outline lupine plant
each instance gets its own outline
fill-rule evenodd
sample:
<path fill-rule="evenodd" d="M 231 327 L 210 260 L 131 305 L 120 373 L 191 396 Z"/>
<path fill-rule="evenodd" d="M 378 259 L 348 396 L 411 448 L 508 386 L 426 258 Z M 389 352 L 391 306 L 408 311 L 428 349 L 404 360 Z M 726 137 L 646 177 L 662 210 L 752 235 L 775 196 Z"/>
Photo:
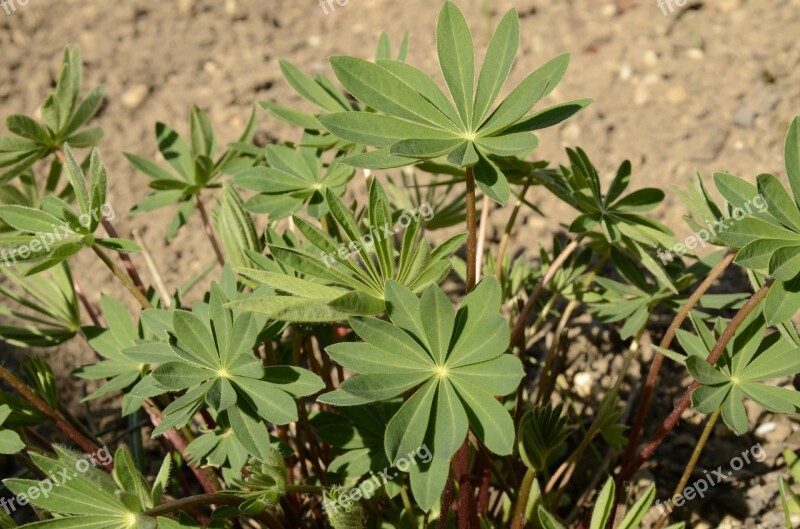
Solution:
<path fill-rule="evenodd" d="M 468 23 L 455 3 L 446 0 L 437 21 L 436 44 L 443 85 L 407 61 L 408 34 L 395 56 L 384 33 L 374 61 L 344 55 L 330 58 L 331 74 L 311 77 L 285 60 L 279 64 L 287 84 L 309 104 L 301 109 L 261 101 L 266 116 L 297 127 L 295 136 L 270 145 L 257 145 L 258 113 L 253 111 L 238 140 L 221 148 L 206 113 L 192 105 L 186 135 L 160 122 L 154 127 L 161 161 L 126 152 L 130 165 L 149 179 L 133 215 L 169 207 L 175 212 L 165 238 L 179 240 L 197 210 L 215 258 L 181 285 L 160 274 L 146 246 L 117 235 L 107 186 L 114 183 L 96 148 L 103 132 L 87 125 L 103 102 L 102 86 L 82 96 L 80 52 L 68 46 L 58 84 L 42 105 L 42 122 L 20 114 L 6 117 L 9 136 L 0 136 L 1 339 L 27 356 L 19 365 L 7 355 L 0 366 L 0 453 L 13 458 L 18 471 L 3 481 L 16 503 L 0 512 L 0 527 L 59 529 L 299 528 L 616 528 L 660 527 L 669 521 L 650 509 L 661 490 L 625 486 L 652 458 L 688 408 L 708 419 L 676 491 L 686 484 L 719 417 L 736 436 L 755 426 L 743 404 L 748 399 L 773 414 L 797 414 L 800 395 L 786 380 L 800 373 L 800 338 L 791 320 L 800 305 L 800 117 L 790 127 L 784 150 L 789 191 L 776 176 L 761 174 L 753 182 L 721 172 L 711 179 L 725 202 L 717 203 L 702 176 L 682 196 L 695 243 L 678 244 L 672 229 L 648 216 L 666 196 L 660 188 L 629 188 L 635 168 L 626 160 L 606 179 L 580 147 L 567 149 L 562 164 L 535 159 L 536 131 L 566 121 L 592 102 L 584 98 L 534 110 L 566 74 L 570 55 L 559 55 L 506 89 L 520 39 L 519 19 L 512 9 L 501 18 L 478 69 Z M 572 329 L 581 313 L 610 332 L 622 366 L 597 396 L 578 395 L 563 379 Z M 68 342 L 95 353 L 97 360 L 72 374 L 88 388 L 80 417 L 60 397 L 60 380 L 38 351 Z M 574 210 L 574 217 L 537 251 L 513 253 L 520 212 L 537 215 L 553 200 Z M 69 265 L 77 253 L 94 254 L 119 283 L 96 296 L 80 287 L 83 272 Z M 656 393 L 672 394 L 659 377 L 663 363 L 693 379 L 674 406 L 652 407 Z M 745 272 L 750 284 L 721 295 L 710 290 L 735 265 Z M 631 376 L 630 367 L 649 343 L 660 336 L 646 380 Z M 779 481 L 788 528 L 799 500 L 789 480 Z M 490 212 L 508 211 L 498 244 L 485 234 Z M 113 448 L 114 457 L 87 465 L 86 455 Z M 699 240 L 720 249 L 702 257 L 691 252 Z M 629 422 L 622 402 L 638 393 Z M 783 455 L 797 481 L 796 455 Z"/>

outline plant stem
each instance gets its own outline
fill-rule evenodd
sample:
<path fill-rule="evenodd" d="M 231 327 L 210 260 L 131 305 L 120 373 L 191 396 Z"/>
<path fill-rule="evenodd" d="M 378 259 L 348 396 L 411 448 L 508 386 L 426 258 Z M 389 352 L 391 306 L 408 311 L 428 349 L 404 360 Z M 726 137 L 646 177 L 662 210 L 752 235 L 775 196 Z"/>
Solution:
<path fill-rule="evenodd" d="M 702 384 L 695 380 L 686 390 L 672 411 L 665 420 L 657 432 L 653 435 L 634 461 L 629 462 L 618 475 L 618 483 L 622 483 L 631 477 L 644 463 L 650 459 L 666 437 L 677 424 L 682 414 L 690 405 L 692 392 Z M 742 323 L 767 295 L 771 282 L 767 283 L 754 293 L 741 309 L 736 313 L 727 326 L 714 346 L 706 361 L 713 366 L 718 360 Z"/>
<path fill-rule="evenodd" d="M 466 439 L 452 460 L 452 467 L 459 484 L 458 519 L 459 529 L 479 529 L 472 487 L 470 480 L 469 440 Z M 475 287 L 477 274 L 477 226 L 475 181 L 472 167 L 466 167 L 466 222 L 468 231 L 466 269 L 467 267 L 466 293 L 468 293 Z M 442 516 L 446 518 L 447 512 L 443 511 Z"/>
<path fill-rule="evenodd" d="M 44 415 L 54 422 L 58 428 L 80 447 L 87 454 L 94 454 L 100 447 L 82 434 L 29 388 L 26 384 L 13 373 L 0 364 L 0 378 L 7 383 L 25 399 Z M 113 462 L 110 462 L 106 465 L 109 470 L 113 467 Z"/>
<path fill-rule="evenodd" d="M 144 309 L 152 308 L 152 305 L 145 295 L 139 290 L 129 276 L 113 262 L 109 256 L 97 245 L 92 245 L 91 248 L 113 273 L 138 301 Z"/>
<path fill-rule="evenodd" d="M 400 493 L 401 497 L 404 507 L 404 509 L 411 524 L 410 527 L 414 527 L 417 525 L 417 521 L 413 511 L 413 509 L 405 484 L 403 484 L 400 489 Z"/>
<path fill-rule="evenodd" d="M 103 326 L 96 311 L 88 299 L 78 281 L 74 276 L 73 278 L 73 285 L 75 292 L 81 303 L 84 307 L 93 324 L 98 327 Z"/>
<path fill-rule="evenodd" d="M 527 319 L 534 307 L 535 303 L 551 280 L 578 246 L 582 237 L 578 237 L 567 245 L 553 262 L 537 285 L 519 314 L 511 334 L 510 344 L 512 348 L 518 342 L 525 328 L 525 323 Z"/>
<path fill-rule="evenodd" d="M 539 404 L 543 404 L 545 399 L 549 398 L 550 372 L 562 335 L 571 316 L 578 304 L 578 299 L 576 298 L 570 301 L 564 310 L 553 334 L 553 340 L 547 354 L 540 379 L 535 402 Z M 602 267 L 607 259 L 604 255 L 587 275 L 581 285 L 581 292 L 589 287 L 597 273 Z"/>
<path fill-rule="evenodd" d="M 484 196 L 482 202 L 482 208 L 480 222 L 477 236 L 476 259 L 476 282 L 481 281 L 481 273 L 483 266 L 483 262 L 485 251 L 485 244 L 488 221 L 488 217 L 490 206 L 490 200 L 488 196 Z"/>
<path fill-rule="evenodd" d="M 723 258 L 710 272 L 681 308 L 664 335 L 659 345 L 662 349 L 669 349 L 677 330 L 682 324 L 690 312 L 721 275 L 733 260 L 736 252 L 729 252 Z M 631 429 L 625 453 L 622 460 L 626 463 L 633 458 L 646 417 L 661 367 L 664 360 L 664 355 L 657 351 L 650 367 L 643 392 L 638 407 L 635 421 Z"/>
<path fill-rule="evenodd" d="M 164 434 L 180 454 L 203 488 L 209 494 L 216 493 L 220 489 L 216 476 L 212 475 L 205 468 L 199 468 L 190 462 L 190 457 L 184 453 L 188 444 L 179 431 L 173 428 L 169 428 Z M 163 414 L 156 404 L 149 399 L 145 399 L 144 404 L 144 408 L 155 428 L 164 420 Z"/>
<path fill-rule="evenodd" d="M 532 469 L 528 469 L 524 477 L 517 497 L 516 504 L 512 520 L 511 529 L 524 529 L 526 522 L 526 509 L 530 493 L 535 476 L 535 471 Z"/>
<path fill-rule="evenodd" d="M 139 230 L 134 229 L 132 232 L 134 239 L 140 247 L 147 266 L 152 276 L 157 291 L 158 291 L 161 298 L 161 303 L 164 308 L 169 308 L 171 299 L 169 292 L 164 283 L 162 276 L 159 272 L 151 253 L 144 239 Z"/>
<path fill-rule="evenodd" d="M 554 488 L 560 477 L 562 481 L 554 496 L 551 504 L 554 509 L 558 504 L 561 496 L 565 491 L 574 470 L 584 453 L 589 447 L 594 438 L 600 433 L 601 427 L 607 416 L 611 412 L 622 384 L 629 370 L 636 353 L 639 349 L 641 338 L 645 331 L 644 325 L 634 338 L 629 347 L 621 370 L 614 384 L 605 395 L 600 405 L 595 419 L 578 447 L 552 477 L 546 488 L 548 492 Z"/>
<path fill-rule="evenodd" d="M 669 513 L 672 509 L 672 498 L 680 494 L 688 482 L 700 456 L 721 413 L 721 409 L 719 406 L 711 415 L 684 470 L 683 474 L 673 494 L 666 502 L 666 511 L 664 515 L 654 524 L 653 529 L 660 529 L 667 521 L 669 517 Z"/>
<path fill-rule="evenodd" d="M 196 201 L 202 220 L 206 234 L 214 250 L 218 262 L 220 266 L 224 266 L 225 262 L 224 256 L 221 248 L 212 228 L 208 214 L 204 203 L 199 192 L 196 196 Z"/>
<path fill-rule="evenodd" d="M 142 512 L 142 515 L 153 517 L 180 511 L 185 511 L 190 509 L 207 505 L 226 505 L 239 506 L 244 500 L 240 497 L 232 494 L 222 493 L 210 493 L 206 494 L 201 494 L 164 503 Z"/>
<path fill-rule="evenodd" d="M 129 255 L 124 252 L 120 252 L 120 258 L 130 278 L 142 294 L 146 294 L 147 290 L 144 285 L 138 272 Z M 118 238 L 118 234 L 110 220 L 103 218 L 102 223 L 103 226 L 109 236 L 114 238 Z"/>
<path fill-rule="evenodd" d="M 502 278 L 502 264 L 508 245 L 513 227 L 522 205 L 524 202 L 524 198 L 531 184 L 531 179 L 529 178 L 522 190 L 515 205 L 511 215 L 507 223 L 499 244 L 495 265 L 495 274 L 499 282 Z"/>
<path fill-rule="evenodd" d="M 477 269 L 477 228 L 476 205 L 475 181 L 472 167 L 466 167 L 466 221 L 468 233 L 467 242 L 467 253 L 466 266 L 467 270 L 466 285 L 466 292 L 469 293 L 474 287 L 476 283 Z"/>

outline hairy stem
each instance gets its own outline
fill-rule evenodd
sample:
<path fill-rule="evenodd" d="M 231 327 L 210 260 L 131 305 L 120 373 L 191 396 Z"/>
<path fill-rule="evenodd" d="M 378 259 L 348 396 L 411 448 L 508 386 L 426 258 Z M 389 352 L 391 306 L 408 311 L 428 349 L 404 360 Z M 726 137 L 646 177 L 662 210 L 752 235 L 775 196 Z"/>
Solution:
<path fill-rule="evenodd" d="M 719 417 L 722 409 L 718 407 L 709 418 L 707 423 L 686 466 L 679 482 L 673 494 L 665 504 L 666 512 L 655 524 L 652 529 L 660 529 L 667 521 L 672 508 L 672 498 L 679 495 L 688 482 L 702 452 Z"/>
<path fill-rule="evenodd" d="M 220 266 L 224 266 L 225 262 L 224 256 L 218 240 L 212 228 L 210 220 L 204 202 L 199 193 L 196 196 L 196 201 L 202 220 L 206 234 L 214 250 L 218 262 Z"/>
<path fill-rule="evenodd" d="M 684 304 L 673 320 L 659 344 L 660 348 L 669 349 L 677 331 L 691 311 L 695 307 L 702 297 L 723 273 L 736 256 L 735 252 L 729 252 L 723 258 L 712 270 Z M 657 352 L 650 367 L 643 392 L 638 407 L 635 421 L 631 429 L 623 461 L 628 462 L 633 458 L 637 445 L 648 411 L 660 370 L 664 360 L 663 354 Z"/>
<path fill-rule="evenodd" d="M 92 249 L 104 263 L 145 309 L 152 308 L 152 305 L 145 295 L 139 290 L 129 276 L 113 262 L 113 261 L 98 245 L 91 245 Z"/>
<path fill-rule="evenodd" d="M 13 373 L 0 364 L 0 379 L 6 382 L 26 400 L 34 406 L 39 411 L 55 423 L 57 427 L 83 450 L 88 454 L 94 454 L 100 447 L 78 431 L 75 427 L 63 418 L 57 411 L 52 408 L 29 388 L 26 384 Z M 109 462 L 106 466 L 109 471 L 113 466 L 113 462 Z"/>

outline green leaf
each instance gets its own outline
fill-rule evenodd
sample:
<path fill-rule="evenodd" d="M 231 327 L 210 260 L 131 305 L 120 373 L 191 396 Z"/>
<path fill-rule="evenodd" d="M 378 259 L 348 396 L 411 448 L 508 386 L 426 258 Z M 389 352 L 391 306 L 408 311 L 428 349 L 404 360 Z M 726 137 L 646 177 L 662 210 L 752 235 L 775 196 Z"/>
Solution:
<path fill-rule="evenodd" d="M 342 107 L 342 105 L 321 86 L 291 64 L 282 59 L 279 63 L 281 71 L 285 79 L 295 91 L 307 100 L 330 112 L 336 112 L 347 109 Z"/>
<path fill-rule="evenodd" d="M 43 211 L 24 206 L 14 205 L 5 205 L 0 207 L 0 220 L 12 227 L 23 232 L 40 233 L 52 234 L 59 228 L 65 225 L 63 221 Z"/>
<path fill-rule="evenodd" d="M 795 117 L 788 130 L 785 142 L 784 157 L 788 178 L 796 203 L 800 208 L 800 117 Z"/>
<path fill-rule="evenodd" d="M 779 220 L 785 226 L 795 231 L 800 231 L 800 211 L 792 198 L 775 176 L 768 174 L 761 174 L 757 176 L 758 189 L 763 198 L 766 202 L 765 207 L 768 206 L 769 212 Z"/>
<path fill-rule="evenodd" d="M 103 101 L 104 89 L 104 85 L 98 85 L 90 90 L 64 129 L 61 133 L 62 137 L 68 137 L 89 121 L 98 111 Z"/>
<path fill-rule="evenodd" d="M 604 529 L 610 515 L 614 503 L 615 485 L 613 479 L 609 478 L 604 485 L 595 501 L 595 506 L 593 510 L 590 525 L 590 529 Z"/>
<path fill-rule="evenodd" d="M 195 314 L 182 310 L 175 310 L 173 313 L 173 328 L 180 345 L 203 365 L 214 371 L 219 365 L 220 360 L 217 352 L 214 347 L 214 340 L 208 327 Z"/>
<path fill-rule="evenodd" d="M 504 134 L 506 135 L 484 138 L 478 138 L 476 141 L 477 145 L 483 150 L 499 156 L 509 156 L 534 149 L 538 146 L 538 139 L 534 134 L 528 133 Z"/>
<path fill-rule="evenodd" d="M 558 124 L 562 122 L 576 114 L 593 102 L 593 99 L 582 99 L 558 104 L 537 112 L 519 121 L 509 128 L 504 131 L 508 133 L 528 132 L 550 127 Z"/>
<path fill-rule="evenodd" d="M 494 453 L 500 455 L 508 455 L 512 453 L 514 442 L 515 434 L 513 421 L 508 412 L 494 397 L 482 389 L 462 380 L 457 380 L 453 384 L 463 403 L 473 430 L 481 441 Z"/>
<path fill-rule="evenodd" d="M 394 461 L 399 457 L 417 448 L 423 444 L 432 413 L 432 408 L 437 389 L 437 383 L 436 379 L 431 379 L 414 393 L 402 406 L 389 422 L 386 428 L 384 443 L 386 454 L 390 461 Z"/>
<path fill-rule="evenodd" d="M 431 77 L 426 73 L 413 66 L 403 62 L 397 61 L 378 61 L 378 64 L 400 79 L 430 102 L 448 118 L 452 122 L 453 126 L 458 126 L 461 122 L 460 118 L 456 109 L 441 89 Z"/>
<path fill-rule="evenodd" d="M 637 529 L 652 504 L 655 497 L 656 490 L 654 485 L 651 484 L 645 492 L 628 511 L 620 524 L 619 529 Z"/>
<path fill-rule="evenodd" d="M 67 177 L 75 193 L 81 214 L 91 214 L 90 207 L 90 200 L 89 193 L 83 171 L 77 162 L 68 144 L 64 143 L 64 152 L 67 160 L 66 167 Z"/>
<path fill-rule="evenodd" d="M 169 126 L 161 122 L 157 122 L 155 131 L 159 150 L 166 161 L 187 181 L 191 182 L 194 174 L 194 163 L 188 147 L 178 134 Z"/>
<path fill-rule="evenodd" d="M 490 136 L 515 124 L 540 100 L 553 90 L 565 73 L 569 63 L 570 54 L 562 54 L 549 61 L 526 77 L 502 102 L 498 107 L 482 124 L 478 131 L 481 136 Z"/>
<path fill-rule="evenodd" d="M 512 9 L 507 12 L 498 25 L 487 49 L 479 76 L 472 123 L 472 128 L 477 128 L 484 118 L 499 94 L 511 70 L 516 54 L 519 42 L 519 22 L 516 10 Z"/>
<path fill-rule="evenodd" d="M 451 384 L 446 379 L 439 379 L 438 384 L 437 398 L 436 425 L 434 432 L 434 452 L 439 457 L 449 458 L 456 453 L 466 437 L 469 425 L 467 415 L 461 402 Z"/>
<path fill-rule="evenodd" d="M 51 143 L 49 135 L 45 129 L 34 120 L 24 115 L 11 115 L 6 118 L 6 127 L 13 133 L 28 139 L 47 145 Z"/>
<path fill-rule="evenodd" d="M 153 376 L 159 383 L 168 388 L 175 391 L 193 387 L 215 376 L 214 372 L 204 368 L 198 367 L 182 362 L 168 362 L 158 366 L 153 373 Z"/>
<path fill-rule="evenodd" d="M 538 517 L 543 529 L 565 529 L 563 525 L 559 523 L 557 519 L 546 510 L 544 506 L 539 505 L 537 511 L 538 513 Z"/>
<path fill-rule="evenodd" d="M 788 282 L 780 281 L 774 282 L 770 287 L 764 305 L 764 314 L 768 325 L 776 325 L 785 322 L 794 316 L 800 306 L 800 278 L 796 278 Z"/>
<path fill-rule="evenodd" d="M 320 121 L 326 128 L 339 137 L 347 140 L 379 147 L 388 147 L 401 140 L 412 138 L 419 140 L 451 140 L 457 137 L 454 133 L 390 116 L 363 112 L 341 112 L 320 117 Z"/>
<path fill-rule="evenodd" d="M 91 210 L 94 214 L 91 218 L 90 230 L 92 233 L 100 222 L 100 213 L 103 206 L 106 205 L 107 187 L 107 174 L 106 169 L 100 160 L 97 150 L 93 149 L 90 156 L 90 165 L 91 195 L 90 200 Z"/>
<path fill-rule="evenodd" d="M 693 378 L 705 385 L 715 385 L 728 383 L 730 379 L 723 373 L 716 369 L 705 360 L 696 356 L 691 356 L 687 358 L 686 363 L 688 369 Z"/>
<path fill-rule="evenodd" d="M 346 380 L 341 386 L 341 390 L 359 397 L 376 401 L 390 399 L 406 391 L 423 382 L 431 376 L 431 371 L 418 371 L 406 373 L 393 373 L 389 378 L 388 373 L 380 374 L 363 374 Z"/>
<path fill-rule="evenodd" d="M 478 187 L 493 200 L 502 205 L 507 201 L 510 195 L 510 191 L 506 177 L 495 164 L 482 154 L 480 154 L 478 163 L 474 166 L 474 174 Z"/>
<path fill-rule="evenodd" d="M 454 3 L 447 0 L 441 10 L 437 21 L 436 38 L 437 51 L 442 72 L 465 128 L 469 127 L 472 123 L 475 67 L 474 48 L 472 37 L 464 15 Z"/>
<path fill-rule="evenodd" d="M 770 258 L 769 263 L 769 273 L 775 278 L 781 281 L 790 281 L 797 277 L 800 273 L 800 246 L 790 246 L 792 247 L 781 248 L 775 251 Z"/>
<path fill-rule="evenodd" d="M 459 139 L 433 140 L 412 139 L 408 140 L 402 140 L 392 145 L 389 151 L 391 155 L 408 157 L 418 159 L 429 159 L 438 157 L 448 153 L 454 149 L 463 142 Z"/>
<path fill-rule="evenodd" d="M 216 147 L 216 142 L 211 124 L 203 111 L 195 105 L 192 105 L 190 112 L 190 133 L 193 153 L 210 157 L 215 157 Z"/>
<path fill-rule="evenodd" d="M 235 377 L 231 381 L 243 391 L 246 397 L 252 401 L 259 415 L 263 418 L 275 424 L 286 424 L 297 420 L 297 409 L 293 398 L 284 392 L 263 381 L 242 377 Z"/>
<path fill-rule="evenodd" d="M 421 320 L 427 338 L 426 342 L 429 346 L 433 361 L 438 365 L 444 365 L 449 351 L 450 342 L 455 321 L 455 316 L 452 305 L 448 297 L 435 285 L 431 285 L 423 292 L 420 302 L 420 311 L 426 316 Z"/>
<path fill-rule="evenodd" d="M 436 127 L 454 132 L 459 132 L 449 119 L 433 105 L 401 80 L 379 65 L 355 57 L 340 56 L 329 59 L 337 77 L 342 84 L 354 97 L 375 109 L 419 124 Z M 328 128 L 323 117 L 320 121 Z"/>

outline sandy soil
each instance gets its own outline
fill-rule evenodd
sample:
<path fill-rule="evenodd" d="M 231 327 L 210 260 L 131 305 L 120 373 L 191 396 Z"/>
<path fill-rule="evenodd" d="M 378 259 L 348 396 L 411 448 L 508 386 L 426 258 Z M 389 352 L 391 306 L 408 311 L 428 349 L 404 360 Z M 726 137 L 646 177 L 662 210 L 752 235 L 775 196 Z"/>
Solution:
<path fill-rule="evenodd" d="M 411 31 L 409 61 L 430 72 L 437 71 L 433 37 L 439 1 L 349 0 L 328 14 L 313 1 L 263 0 L 180 0 L 172 1 L 30 0 L 7 15 L 0 5 L 0 117 L 17 112 L 33 113 L 56 81 L 62 47 L 70 43 L 81 44 L 87 85 L 106 84 L 106 100 L 98 121 L 107 133 L 101 151 L 111 176 L 110 200 L 118 214 L 116 224 L 124 236 L 133 228 L 141 229 L 168 283 L 177 283 L 214 257 L 196 218 L 166 251 L 160 251 L 171 212 L 165 211 L 146 218 L 122 218 L 123 213 L 146 194 L 146 177 L 133 171 L 121 155 L 125 150 L 155 159 L 154 122 L 160 119 L 185 132 L 189 105 L 194 102 L 207 111 L 221 140 L 232 141 L 244 124 L 254 101 L 266 100 L 293 105 L 300 101 L 281 79 L 277 60 L 286 58 L 306 72 L 329 72 L 326 56 L 348 53 L 371 58 L 381 29 L 397 43 L 406 29 Z M 800 103 L 800 0 L 731 0 L 693 1 L 664 15 L 654 0 L 460 1 L 482 50 L 494 25 L 507 8 L 516 7 L 522 16 L 522 44 L 512 80 L 564 50 L 573 54 L 569 72 L 547 102 L 589 97 L 597 101 L 576 118 L 541 135 L 541 157 L 564 162 L 563 147 L 581 144 L 608 178 L 625 157 L 633 161 L 633 187 L 656 186 L 666 189 L 668 198 L 656 215 L 681 236 L 690 232 L 680 218 L 685 209 L 669 187 L 684 186 L 695 168 L 708 179 L 712 171 L 724 170 L 747 177 L 770 171 L 783 179 L 782 138 Z M 698 467 L 712 468 L 761 440 L 770 456 L 760 468 L 747 467 L 738 478 L 715 488 L 705 500 L 695 500 L 682 510 L 702 527 L 780 527 L 776 509 L 776 456 L 784 446 L 800 447 L 796 420 L 778 419 L 772 431 L 737 439 L 725 433 Z M 648 471 L 657 476 L 661 498 L 672 488 L 701 427 L 689 419 Z M 564 208 L 540 191 L 530 194 L 548 217 L 526 216 L 521 246 L 547 245 L 557 220 L 566 220 Z M 117 292 L 105 270 L 89 259 L 79 260 L 78 277 L 94 302 L 103 291 Z M 576 337 L 576 343 L 587 340 L 582 370 L 600 378 L 614 359 L 590 338 Z M 262 144 L 297 133 L 263 115 L 258 138 Z M 91 358 L 86 351 L 69 350 L 58 362 L 66 372 Z M 498 227 L 505 212 L 495 211 L 491 218 Z"/>

